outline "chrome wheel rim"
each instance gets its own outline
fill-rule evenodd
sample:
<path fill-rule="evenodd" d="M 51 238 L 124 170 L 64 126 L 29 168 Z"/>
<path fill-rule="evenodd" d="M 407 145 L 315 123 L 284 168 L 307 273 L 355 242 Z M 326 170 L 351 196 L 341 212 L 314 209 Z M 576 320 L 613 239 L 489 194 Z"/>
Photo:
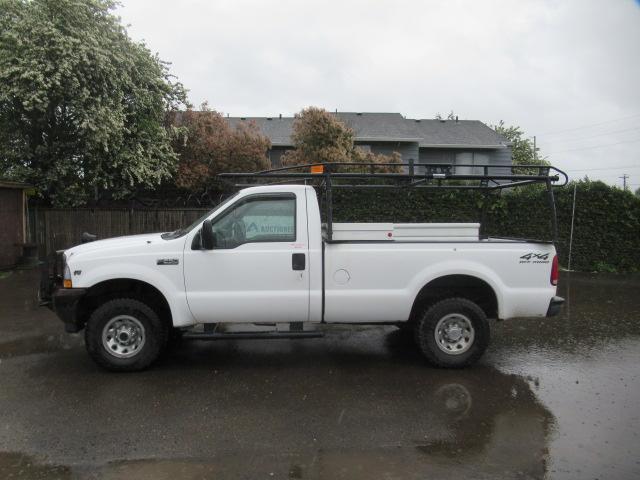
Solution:
<path fill-rule="evenodd" d="M 102 333 L 102 339 L 104 348 L 113 356 L 117 358 L 129 358 L 137 354 L 143 347 L 146 341 L 146 335 L 145 328 L 139 320 L 129 315 L 119 315 L 109 320 L 105 326 Z"/>
<path fill-rule="evenodd" d="M 460 384 L 456 383 L 451 383 L 441 386 L 435 393 L 435 397 L 438 401 L 438 404 L 442 406 L 444 413 L 449 416 L 450 419 L 460 419 L 467 416 L 472 406 L 472 397 L 467 388 Z"/>
<path fill-rule="evenodd" d="M 437 324 L 434 333 L 435 341 L 439 349 L 445 353 L 452 355 L 458 355 L 464 353 L 472 346 L 475 336 L 475 332 L 471 320 L 465 315 L 458 313 L 453 313 L 445 316 L 440 319 Z"/>

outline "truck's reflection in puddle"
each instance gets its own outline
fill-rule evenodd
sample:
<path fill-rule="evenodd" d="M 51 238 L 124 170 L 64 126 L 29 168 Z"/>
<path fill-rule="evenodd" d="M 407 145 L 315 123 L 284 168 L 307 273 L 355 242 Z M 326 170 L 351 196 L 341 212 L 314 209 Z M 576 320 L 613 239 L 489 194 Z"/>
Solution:
<path fill-rule="evenodd" d="M 463 476 L 495 478 L 542 478 L 546 472 L 547 444 L 553 416 L 537 400 L 530 383 L 518 376 L 506 375 L 493 368 L 480 366 L 462 371 L 440 370 L 428 367 L 399 331 L 374 329 L 351 334 L 346 343 L 339 330 L 316 342 L 253 342 L 186 345 L 155 369 L 135 375 L 111 375 L 95 370 L 89 362 L 77 363 L 82 351 L 57 359 L 57 367 L 47 363 L 35 368 L 37 377 L 46 376 L 51 385 L 39 385 L 75 397 L 73 402 L 32 398 L 22 411 L 14 412 L 4 431 L 32 431 L 26 454 L 40 460 L 41 451 L 57 467 L 52 476 L 112 478 L 379 478 L 459 478 Z M 48 478 L 46 467 L 14 453 L 0 455 L 0 478 Z M 68 362 L 76 372 L 60 371 L 61 363 Z M 75 383 L 79 374 L 83 385 Z"/>

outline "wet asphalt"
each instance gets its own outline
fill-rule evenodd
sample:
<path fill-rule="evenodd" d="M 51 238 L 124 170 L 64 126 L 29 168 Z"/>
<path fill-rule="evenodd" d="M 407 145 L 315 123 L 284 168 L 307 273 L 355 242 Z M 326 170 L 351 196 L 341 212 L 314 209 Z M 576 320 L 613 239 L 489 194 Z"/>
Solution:
<path fill-rule="evenodd" d="M 492 347 L 476 367 L 459 371 L 435 369 L 425 364 L 408 337 L 394 327 L 330 328 L 322 339 L 188 342 L 179 345 L 148 371 L 131 374 L 112 374 L 99 369 L 85 354 L 82 335 L 64 334 L 61 322 L 36 303 L 37 274 L 17 271 L 0 280 L 0 479 L 78 478 L 207 479 L 362 479 L 491 478 L 631 479 L 640 477 L 640 277 L 570 273 L 562 276 L 560 293 L 568 299 L 562 316 L 549 319 L 522 319 L 492 324 Z"/>

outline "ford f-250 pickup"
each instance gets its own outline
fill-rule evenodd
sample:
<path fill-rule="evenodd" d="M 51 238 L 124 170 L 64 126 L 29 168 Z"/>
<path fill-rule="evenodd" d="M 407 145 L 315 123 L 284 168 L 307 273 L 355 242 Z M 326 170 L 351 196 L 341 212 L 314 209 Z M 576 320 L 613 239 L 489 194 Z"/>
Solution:
<path fill-rule="evenodd" d="M 190 226 L 173 232 L 98 240 L 70 248 L 62 254 L 59 281 L 49 296 L 50 306 L 64 322 L 67 332 L 85 331 L 86 350 L 99 365 L 112 370 L 141 370 L 155 361 L 174 334 L 196 339 L 249 338 L 302 338 L 322 335 L 320 324 L 395 324 L 414 333 L 417 345 L 429 362 L 442 367 L 464 367 L 476 361 L 489 345 L 490 319 L 557 315 L 564 300 L 556 296 L 558 261 L 553 243 L 480 237 L 477 223 L 401 224 L 331 223 L 323 225 L 316 191 L 309 185 L 284 184 L 244 188 Z"/>

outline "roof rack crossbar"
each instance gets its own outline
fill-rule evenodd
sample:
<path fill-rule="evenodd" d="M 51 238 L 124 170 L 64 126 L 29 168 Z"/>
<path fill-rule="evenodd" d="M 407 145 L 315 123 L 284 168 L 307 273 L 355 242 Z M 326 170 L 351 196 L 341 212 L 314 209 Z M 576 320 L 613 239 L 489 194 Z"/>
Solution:
<path fill-rule="evenodd" d="M 318 178 L 328 175 L 334 178 L 391 179 L 419 179 L 468 180 L 510 180 L 514 181 L 527 180 L 534 180 L 544 183 L 548 180 L 556 182 L 563 180 L 562 185 L 566 184 L 567 176 L 564 172 L 552 166 L 526 165 L 514 165 L 508 166 L 461 164 L 454 165 L 448 164 L 404 163 L 370 163 L 336 162 L 334 163 L 321 163 L 290 166 L 256 172 L 224 173 L 217 175 L 222 178 L 258 178 L 271 177 L 309 179 Z M 379 172 L 343 172 L 334 170 L 340 167 L 350 167 L 354 168 L 371 167 L 372 171 L 377 167 L 414 167 L 414 173 Z M 483 174 L 469 173 L 454 173 L 461 169 L 482 170 Z M 323 172 L 313 173 L 309 170 L 313 167 L 323 167 Z M 424 167 L 424 173 L 415 172 L 416 167 Z M 536 168 L 537 175 L 529 172 L 515 173 L 519 171 L 529 171 Z M 497 170 L 497 173 L 489 173 L 490 170 Z M 303 169 L 307 171 L 299 171 Z"/>
<path fill-rule="evenodd" d="M 323 190 L 325 201 L 328 240 L 332 241 L 333 206 L 331 189 L 348 189 L 403 188 L 457 190 L 479 190 L 485 193 L 534 184 L 541 184 L 545 185 L 552 210 L 552 224 L 555 244 L 558 234 L 553 187 L 567 185 L 568 175 L 556 167 L 544 165 L 488 165 L 412 162 L 406 163 L 374 163 L 338 162 L 316 163 L 283 167 L 251 173 L 243 172 L 218 174 L 223 179 L 246 180 L 241 183 L 234 183 L 238 187 L 312 182 Z M 401 168 L 402 172 L 375 171 L 383 167 Z M 366 169 L 368 172 L 344 171 L 350 169 Z M 358 183 L 357 181 L 369 182 L 378 180 L 383 183 Z M 487 202 L 482 202 L 484 210 Z"/>

